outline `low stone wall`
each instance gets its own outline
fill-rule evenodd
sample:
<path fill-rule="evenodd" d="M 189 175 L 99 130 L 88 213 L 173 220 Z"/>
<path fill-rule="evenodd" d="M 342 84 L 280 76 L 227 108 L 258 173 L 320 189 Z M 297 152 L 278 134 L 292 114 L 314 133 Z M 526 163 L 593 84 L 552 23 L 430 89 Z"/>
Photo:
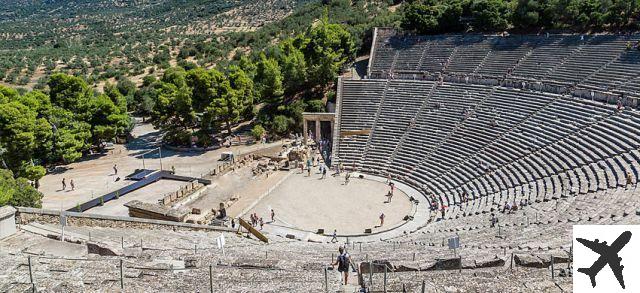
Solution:
<path fill-rule="evenodd" d="M 16 210 L 10 206 L 0 207 L 0 239 L 10 236 L 16 232 L 16 227 L 15 214 Z"/>
<path fill-rule="evenodd" d="M 217 231 L 232 232 L 236 230 L 230 228 L 224 227 L 203 225 L 146 219 L 127 217 L 111 216 L 70 212 L 63 212 L 66 216 L 68 226 L 86 226 L 95 227 L 118 228 L 148 229 L 161 230 L 186 231 Z M 60 211 L 19 207 L 16 216 L 16 223 L 24 225 L 33 222 L 56 224 L 60 224 Z"/>

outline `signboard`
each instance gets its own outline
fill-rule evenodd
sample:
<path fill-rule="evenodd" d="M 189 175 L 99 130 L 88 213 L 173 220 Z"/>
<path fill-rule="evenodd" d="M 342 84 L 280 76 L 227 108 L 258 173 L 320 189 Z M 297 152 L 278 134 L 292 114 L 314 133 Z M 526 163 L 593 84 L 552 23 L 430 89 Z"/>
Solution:
<path fill-rule="evenodd" d="M 448 239 L 448 245 L 449 249 L 454 249 L 460 248 L 460 245 L 459 236 L 455 236 Z"/>
<path fill-rule="evenodd" d="M 60 224 L 62 227 L 66 226 L 67 222 L 67 218 L 65 213 L 63 211 L 60 215 Z"/>
<path fill-rule="evenodd" d="M 217 242 L 218 249 L 224 249 L 225 243 L 226 243 L 225 241 L 224 234 L 221 234 L 220 236 L 216 238 L 216 242 Z"/>

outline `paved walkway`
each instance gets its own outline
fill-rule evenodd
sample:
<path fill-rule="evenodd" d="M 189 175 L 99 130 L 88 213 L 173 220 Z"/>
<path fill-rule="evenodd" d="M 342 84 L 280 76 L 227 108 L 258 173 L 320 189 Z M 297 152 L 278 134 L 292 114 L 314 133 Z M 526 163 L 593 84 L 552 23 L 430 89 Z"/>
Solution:
<path fill-rule="evenodd" d="M 146 154 L 143 161 L 142 154 L 158 147 L 161 133 L 148 123 L 138 123 L 132 132 L 133 140 L 125 145 L 116 145 L 114 149 L 106 154 L 97 155 L 59 168 L 59 171 L 47 175 L 41 179 L 40 191 L 44 194 L 43 203 L 43 208 L 54 209 L 66 209 L 74 207 L 78 202 L 84 202 L 92 198 L 118 189 L 132 183 L 123 178 L 131 173 L 136 169 L 143 169 L 143 164 L 148 169 L 160 169 L 160 157 L 158 152 Z M 176 152 L 165 149 L 162 150 L 162 164 L 164 169 L 170 169 L 174 165 L 177 175 L 197 177 L 215 168 L 221 163 L 219 159 L 222 152 L 233 151 L 237 156 L 266 148 L 277 148 L 283 144 L 282 142 L 267 144 L 258 144 L 246 146 L 237 146 L 205 152 Z M 61 182 L 64 177 L 67 182 L 67 189 L 63 191 Z M 73 178 L 76 190 L 70 191 L 70 182 Z M 117 165 L 118 175 L 114 174 L 113 165 Z"/>

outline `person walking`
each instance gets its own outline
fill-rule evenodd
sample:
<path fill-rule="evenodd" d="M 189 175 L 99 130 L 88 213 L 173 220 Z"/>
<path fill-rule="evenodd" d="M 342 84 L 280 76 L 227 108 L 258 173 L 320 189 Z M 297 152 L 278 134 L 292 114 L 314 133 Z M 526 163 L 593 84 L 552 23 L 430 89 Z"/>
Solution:
<path fill-rule="evenodd" d="M 332 235 L 331 243 L 338 242 L 339 242 L 337 238 L 337 231 L 335 228 L 334 231 Z"/>
<path fill-rule="evenodd" d="M 263 230 L 264 222 L 262 217 L 260 217 L 259 222 L 260 226 L 260 230 Z"/>
<path fill-rule="evenodd" d="M 75 190 L 75 186 L 74 181 L 72 178 L 70 181 L 70 186 L 72 191 Z"/>
<path fill-rule="evenodd" d="M 66 180 L 64 177 L 62 180 L 62 190 L 65 190 L 66 188 Z"/>
<path fill-rule="evenodd" d="M 345 176 L 345 185 L 348 185 L 350 178 L 350 172 L 347 172 Z"/>
<path fill-rule="evenodd" d="M 326 178 L 327 168 L 325 167 L 323 167 L 322 172 L 322 177 L 320 178 L 324 179 Z"/>
<path fill-rule="evenodd" d="M 271 209 L 271 221 L 272 223 L 275 222 L 275 213 L 273 209 Z"/>
<path fill-rule="evenodd" d="M 343 247 L 339 247 L 339 254 L 337 258 L 335 263 L 332 264 L 332 268 L 336 266 L 337 264 L 338 268 L 338 272 L 342 273 L 344 285 L 347 285 L 348 281 L 349 272 L 350 266 L 350 257 L 349 255 Z"/>
<path fill-rule="evenodd" d="M 115 163 L 113 167 L 114 173 L 114 175 L 117 175 L 118 173 L 117 165 Z"/>
<path fill-rule="evenodd" d="M 379 217 L 380 223 L 380 227 L 382 227 L 384 223 L 385 215 L 386 214 L 382 213 L 381 214 Z"/>

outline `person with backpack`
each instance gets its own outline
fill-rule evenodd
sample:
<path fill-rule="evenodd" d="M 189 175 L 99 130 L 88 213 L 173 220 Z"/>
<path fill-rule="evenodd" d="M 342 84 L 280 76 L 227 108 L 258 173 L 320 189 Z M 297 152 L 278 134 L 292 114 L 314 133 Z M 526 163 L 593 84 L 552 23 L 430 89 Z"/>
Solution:
<path fill-rule="evenodd" d="M 344 279 L 343 277 L 344 283 L 344 285 L 347 285 L 350 266 L 350 257 L 343 247 L 339 247 L 339 254 L 337 258 L 335 263 L 332 264 L 332 267 L 338 266 L 338 272 L 339 272 L 343 273 Z"/>

